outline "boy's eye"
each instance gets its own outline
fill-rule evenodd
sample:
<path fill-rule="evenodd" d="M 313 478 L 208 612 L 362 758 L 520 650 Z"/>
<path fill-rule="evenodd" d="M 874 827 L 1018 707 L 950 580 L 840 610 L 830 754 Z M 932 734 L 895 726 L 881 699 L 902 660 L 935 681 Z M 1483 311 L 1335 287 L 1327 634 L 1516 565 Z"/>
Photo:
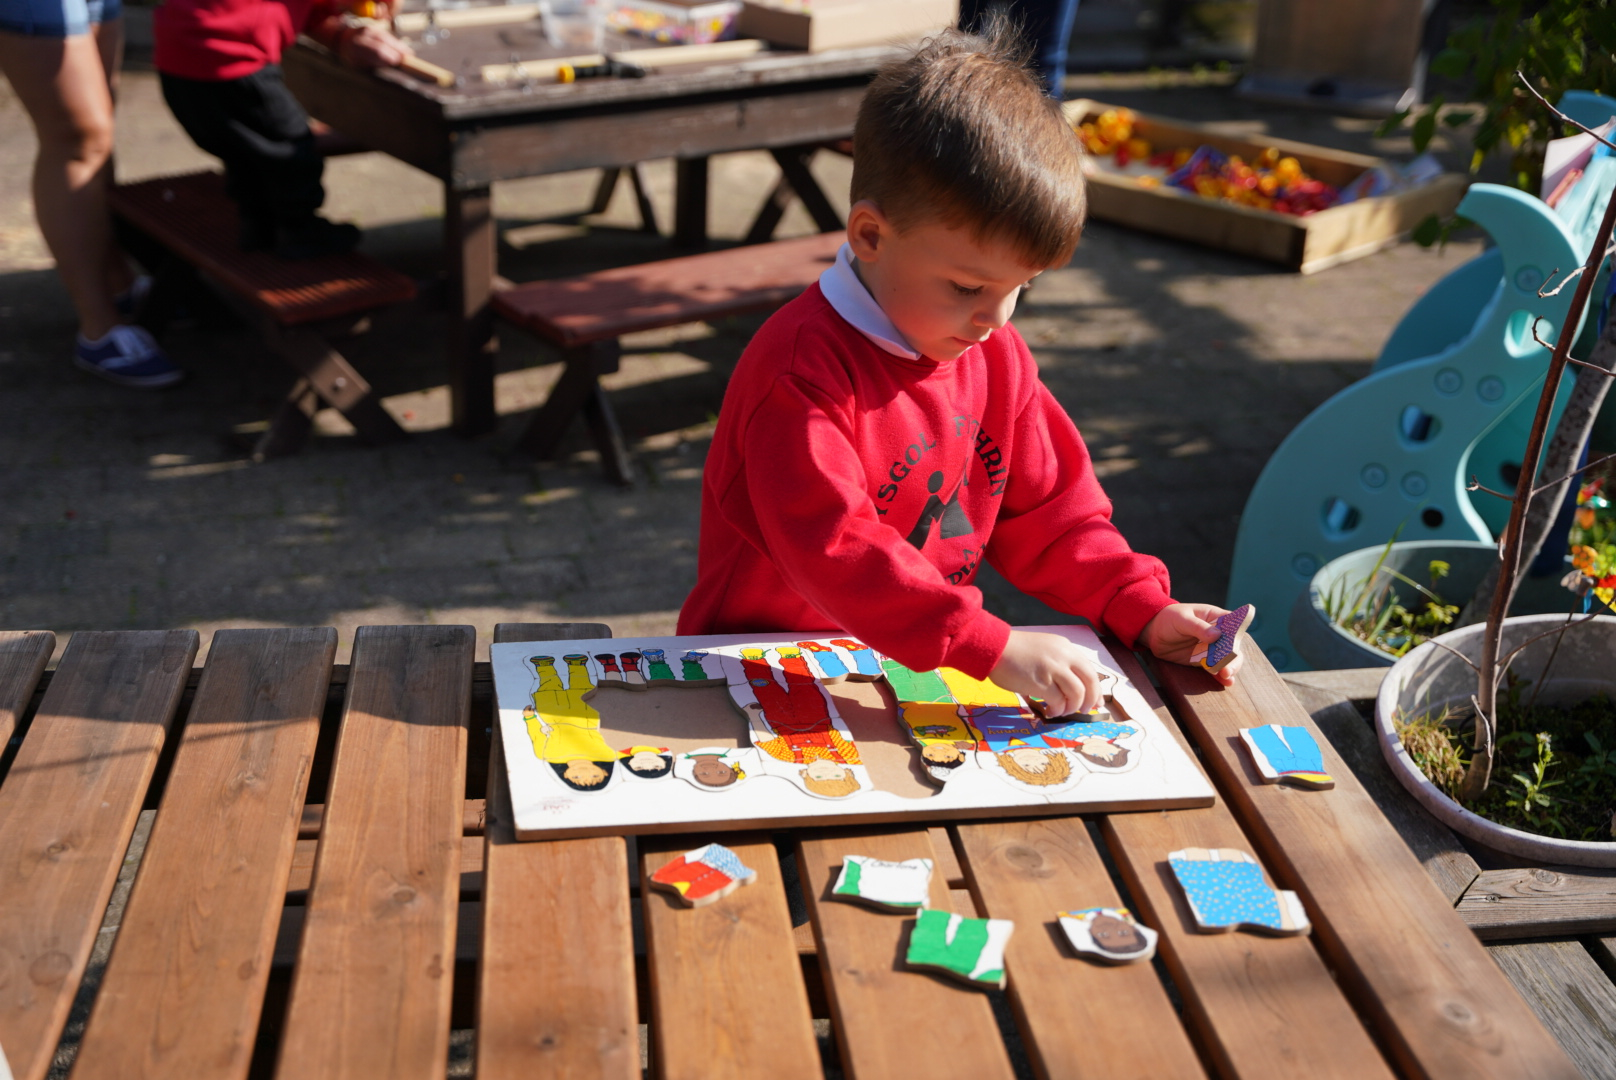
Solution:
<path fill-rule="evenodd" d="M 949 282 L 957 294 L 964 296 L 970 296 L 979 294 L 982 290 L 982 286 L 970 287 L 964 286 L 956 282 Z"/>

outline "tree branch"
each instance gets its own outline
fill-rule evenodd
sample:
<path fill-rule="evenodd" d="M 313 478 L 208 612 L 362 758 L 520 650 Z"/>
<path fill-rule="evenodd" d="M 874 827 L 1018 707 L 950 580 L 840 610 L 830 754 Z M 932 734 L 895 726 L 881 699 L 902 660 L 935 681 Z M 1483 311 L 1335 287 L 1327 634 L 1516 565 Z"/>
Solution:
<path fill-rule="evenodd" d="M 1522 84 L 1545 108 L 1566 125 L 1571 126 L 1592 137 L 1610 149 L 1616 152 L 1616 145 L 1586 126 L 1572 119 L 1549 103 L 1543 96 L 1527 79 L 1522 71 L 1517 68 L 1516 75 Z"/>
<path fill-rule="evenodd" d="M 1466 489 L 1469 492 L 1481 491 L 1499 498 L 1509 501 L 1513 499 L 1513 495 L 1497 491 L 1480 484 L 1478 478 L 1473 474 L 1471 479 Z"/>
<path fill-rule="evenodd" d="M 1535 496 L 1566 482 L 1585 471 L 1612 460 L 1616 460 L 1616 453 L 1602 456 L 1572 470 L 1556 480 L 1545 483 L 1533 489 L 1532 494 Z"/>
<path fill-rule="evenodd" d="M 1616 377 L 1616 371 L 1610 370 L 1590 362 L 1568 357 L 1568 363 L 1573 365 L 1591 370 L 1607 377 Z"/>

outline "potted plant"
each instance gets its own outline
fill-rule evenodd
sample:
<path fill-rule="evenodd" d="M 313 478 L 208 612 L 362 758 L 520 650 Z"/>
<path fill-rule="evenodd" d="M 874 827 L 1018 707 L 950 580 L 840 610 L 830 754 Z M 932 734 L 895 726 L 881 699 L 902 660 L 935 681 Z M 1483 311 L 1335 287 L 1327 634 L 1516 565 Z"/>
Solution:
<path fill-rule="evenodd" d="M 1615 819 L 1615 805 L 1598 806 L 1571 826 L 1553 812 L 1574 778 L 1582 802 L 1616 804 L 1616 718 L 1607 718 L 1616 695 L 1616 617 L 1596 615 L 1505 618 L 1518 588 L 1520 569 L 1534 558 L 1566 493 L 1587 468 L 1603 466 L 1604 459 L 1577 466 L 1616 367 L 1616 318 L 1609 319 L 1588 361 L 1572 359 L 1569 352 L 1616 227 L 1616 197 L 1608 202 L 1586 264 L 1578 272 L 1571 306 L 1553 349 L 1513 496 L 1470 485 L 1511 501 L 1509 520 L 1501 538 L 1496 570 L 1481 582 L 1473 606 L 1486 609 L 1486 622 L 1432 638 L 1394 663 L 1377 698 L 1377 723 L 1383 750 L 1395 774 L 1442 821 L 1492 847 L 1547 862 L 1616 867 Z M 1577 380 L 1551 443 L 1547 423 L 1563 373 L 1574 364 Z M 1604 585 L 1587 571 L 1599 568 L 1585 556 L 1566 582 L 1592 600 Z M 1540 726 L 1540 708 L 1560 708 L 1559 734 Z M 1522 754 L 1521 766 L 1495 778 L 1495 764 L 1513 762 Z M 1564 123 L 1587 130 L 1543 102 Z M 1507 825 L 1479 815 L 1478 809 L 1509 821 Z M 1565 769 L 1575 755 L 1575 774 Z"/>
<path fill-rule="evenodd" d="M 1395 538 L 1387 544 L 1359 549 L 1331 560 L 1314 573 L 1307 591 L 1299 595 L 1290 615 L 1289 637 L 1297 652 L 1316 670 L 1388 666 L 1426 640 L 1455 627 L 1464 608 L 1498 560 L 1496 543 L 1456 540 L 1402 541 Z M 1547 576 L 1528 576 L 1520 582 L 1512 615 L 1580 612 L 1584 600 L 1561 584 L 1565 575 L 1574 569 L 1573 556 L 1567 554 L 1559 571 Z M 1609 606 L 1596 596 L 1596 606 L 1609 612 Z"/>

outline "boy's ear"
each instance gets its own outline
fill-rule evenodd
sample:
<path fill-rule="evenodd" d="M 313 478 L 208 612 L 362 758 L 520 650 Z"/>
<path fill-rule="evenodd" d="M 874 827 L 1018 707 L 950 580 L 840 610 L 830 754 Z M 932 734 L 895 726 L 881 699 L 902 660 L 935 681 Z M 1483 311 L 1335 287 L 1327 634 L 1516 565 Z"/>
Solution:
<path fill-rule="evenodd" d="M 865 199 L 854 203 L 849 211 L 847 227 L 848 241 L 854 256 L 862 262 L 871 263 L 878 260 L 887 239 L 894 231 L 890 222 L 872 200 Z"/>

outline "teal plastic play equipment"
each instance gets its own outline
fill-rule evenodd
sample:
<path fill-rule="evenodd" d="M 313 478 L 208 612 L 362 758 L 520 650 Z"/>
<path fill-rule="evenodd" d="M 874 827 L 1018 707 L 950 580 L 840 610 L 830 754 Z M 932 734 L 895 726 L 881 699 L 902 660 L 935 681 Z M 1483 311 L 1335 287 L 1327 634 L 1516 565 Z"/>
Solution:
<path fill-rule="evenodd" d="M 1472 476 L 1491 489 L 1512 490 L 1550 351 L 1533 340 L 1534 319 L 1542 339 L 1553 342 L 1570 306 L 1571 287 L 1546 298 L 1536 294 L 1545 281 L 1585 262 L 1601 212 L 1616 185 L 1616 157 L 1591 161 L 1578 187 L 1555 210 L 1515 189 L 1485 184 L 1472 186 L 1457 211 L 1486 230 L 1497 246 L 1449 274 L 1415 304 L 1393 332 L 1368 377 L 1340 392 L 1306 418 L 1275 451 L 1249 497 L 1238 531 L 1227 604 L 1255 603 L 1259 615 L 1250 633 L 1280 671 L 1307 668 L 1287 636 L 1290 611 L 1319 567 L 1339 555 L 1391 539 L 1492 541 L 1508 519 L 1507 502 L 1466 488 Z M 1616 115 L 1616 100 L 1596 94 L 1571 91 L 1560 102 L 1561 111 L 1592 128 Z M 1562 405 L 1572 379 L 1567 375 L 1559 391 Z"/>

